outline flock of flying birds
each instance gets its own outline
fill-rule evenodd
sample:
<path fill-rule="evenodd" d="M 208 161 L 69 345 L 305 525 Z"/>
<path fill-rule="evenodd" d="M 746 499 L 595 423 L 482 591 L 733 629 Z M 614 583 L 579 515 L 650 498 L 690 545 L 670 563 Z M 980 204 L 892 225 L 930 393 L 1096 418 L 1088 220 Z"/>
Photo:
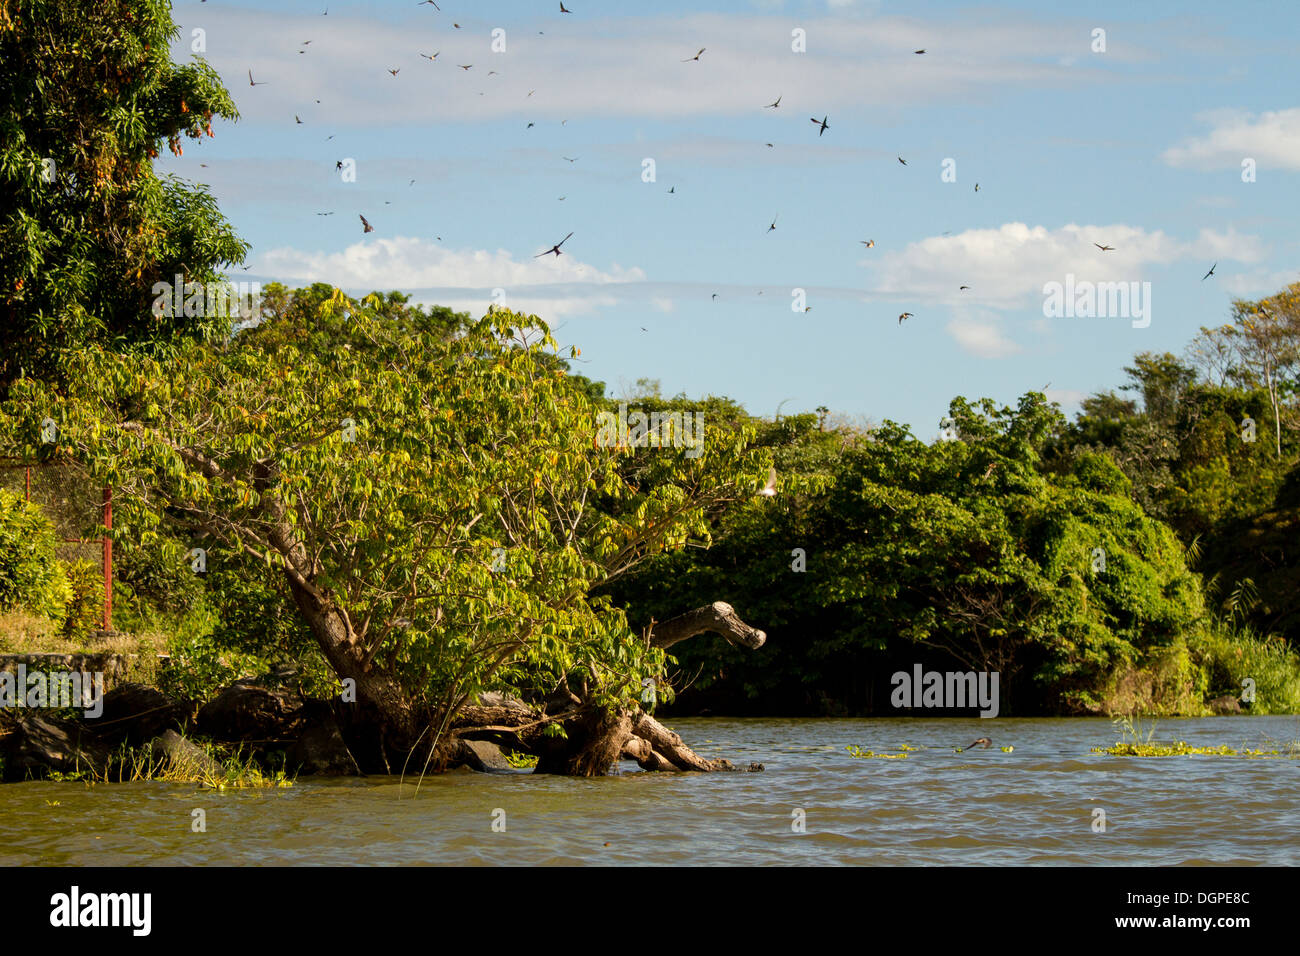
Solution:
<path fill-rule="evenodd" d="M 574 233 L 570 232 L 561 240 L 542 252 L 537 254 L 532 258 L 540 258 L 553 253 L 557 258 L 563 254 L 560 247 L 572 237 Z M 829 116 L 825 115 L 819 120 L 811 116 L 810 121 L 817 129 L 819 138 L 832 127 L 828 123 Z M 682 63 L 699 62 L 701 58 L 708 50 L 702 47 L 694 55 L 681 59 Z M 363 234 L 375 231 L 373 226 L 364 215 L 358 214 L 363 228 Z M 419 0 L 417 6 L 430 5 L 440 13 L 442 9 L 435 0 Z M 437 51 L 431 54 L 420 52 L 418 55 L 434 63 L 442 51 Z M 763 109 L 780 109 L 782 96 L 778 96 L 772 103 L 764 105 Z M 267 81 L 255 81 L 250 68 L 248 75 L 250 87 L 267 85 Z M 1093 245 L 1102 252 L 1115 251 L 1115 247 L 1094 242 Z M 897 322 L 901 325 L 904 321 L 913 317 L 914 313 L 906 311 L 899 315 Z M 1202 278 L 1201 282 L 1214 275 L 1217 264 L 1217 260 Z M 776 223 L 779 217 L 779 212 L 772 220 L 767 229 L 768 234 L 776 230 Z M 773 493 L 775 475 L 761 494 L 769 494 Z M 868 249 L 875 247 L 875 239 L 859 240 Z M 304 40 L 301 45 L 303 49 L 298 50 L 299 55 L 307 53 L 306 47 L 311 44 L 312 40 Z M 573 12 L 560 1 L 559 8 L 560 14 L 569 14 Z M 395 79 L 400 71 L 400 67 L 386 69 Z M 461 69 L 467 71 L 473 68 L 473 64 L 456 64 Z M 571 164 L 577 162 L 578 157 L 561 157 Z M 916 55 L 924 55 L 928 52 L 923 48 L 912 51 Z M 961 285 L 958 291 L 968 291 L 972 287 L 968 285 Z M 897 156 L 898 162 L 906 167 L 907 162 L 903 157 Z M 302 125 L 302 121 L 295 113 L 295 124 Z M 317 212 L 318 216 L 334 215 L 330 212 Z M 340 160 L 336 165 L 337 170 L 343 170 L 343 164 Z M 981 190 L 978 182 L 973 186 L 976 193 Z M 666 191 L 670 194 L 675 194 L 675 185 Z M 535 127 L 535 123 L 528 122 L 526 129 Z M 717 300 L 718 294 L 713 292 L 711 300 Z M 459 23 L 453 23 L 453 28 L 460 29 Z M 769 148 L 775 146 L 771 142 L 764 144 Z M 812 306 L 806 306 L 804 312 L 811 311 Z M 488 71 L 488 75 L 495 75 L 498 71 Z M 328 16 L 327 7 L 321 16 Z M 531 98 L 535 90 L 526 94 Z M 412 179 L 408 185 L 413 185 L 416 180 Z M 562 202 L 566 197 L 558 197 Z M 245 266 L 245 271 L 250 267 Z M 319 104 L 321 100 L 315 100 Z M 327 139 L 333 139 L 332 135 Z"/>

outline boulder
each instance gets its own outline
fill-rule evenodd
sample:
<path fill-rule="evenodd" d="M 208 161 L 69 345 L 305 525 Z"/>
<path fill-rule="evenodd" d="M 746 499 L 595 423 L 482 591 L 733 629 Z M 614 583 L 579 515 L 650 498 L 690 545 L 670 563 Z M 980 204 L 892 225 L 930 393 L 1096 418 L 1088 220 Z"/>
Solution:
<path fill-rule="evenodd" d="M 3 778 L 6 783 L 43 777 L 52 771 L 62 773 L 88 772 L 92 774 L 103 774 L 108 763 L 108 749 L 77 721 L 46 717 L 33 712 L 0 721 L 0 754 L 3 758 Z"/>
<path fill-rule="evenodd" d="M 512 772 L 516 769 L 511 766 L 500 748 L 495 744 L 488 741 L 470 740 L 461 739 L 453 759 L 457 763 L 479 772 Z"/>
<path fill-rule="evenodd" d="M 197 781 L 219 779 L 225 776 L 225 767 L 201 748 L 172 730 L 168 730 L 148 743 L 146 752 L 150 759 L 161 763 L 169 777 Z"/>
<path fill-rule="evenodd" d="M 289 749 L 286 755 L 286 769 L 289 773 L 332 775 L 356 775 L 362 772 L 348 747 L 337 723 L 324 702 L 313 701 L 308 704 L 308 726 Z"/>
<path fill-rule="evenodd" d="M 224 690 L 200 710 L 197 718 L 198 726 L 203 734 L 222 741 L 272 741 L 296 738 L 305 725 L 304 699 L 294 691 L 263 687 L 253 679 L 241 679 Z"/>
<path fill-rule="evenodd" d="M 188 717 L 188 707 L 152 687 L 135 683 L 124 683 L 104 695 L 102 712 L 98 718 L 86 718 L 88 724 L 93 723 L 93 729 L 108 744 L 113 746 L 124 740 L 131 746 L 138 746 L 169 730 L 184 730 Z"/>

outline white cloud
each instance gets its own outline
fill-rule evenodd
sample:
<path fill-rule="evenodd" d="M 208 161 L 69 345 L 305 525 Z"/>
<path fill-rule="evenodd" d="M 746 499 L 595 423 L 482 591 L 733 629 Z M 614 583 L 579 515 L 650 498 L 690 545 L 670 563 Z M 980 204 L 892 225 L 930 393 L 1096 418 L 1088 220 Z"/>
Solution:
<path fill-rule="evenodd" d="M 504 290 L 506 307 L 551 318 L 580 313 L 618 303 L 612 289 L 623 284 L 644 282 L 645 274 L 640 268 L 625 269 L 615 264 L 607 273 L 566 255 L 516 261 L 507 250 L 451 250 L 417 237 L 399 237 L 360 241 L 336 253 L 286 248 L 271 250 L 257 262 L 258 272 L 290 285 L 326 281 L 338 287 L 355 290 L 403 290 L 419 301 L 441 304 L 480 315 L 492 301 L 494 289 Z"/>
<path fill-rule="evenodd" d="M 1219 110 L 1198 114 L 1197 120 L 1211 126 L 1210 132 L 1201 137 L 1188 139 L 1184 144 L 1167 149 L 1161 157 L 1171 166 L 1207 170 L 1239 168 L 1244 158 L 1253 158 L 1259 167 L 1300 170 L 1300 107 L 1254 115 L 1243 110 Z"/>
<path fill-rule="evenodd" d="M 962 349 L 977 356 L 987 358 L 1002 358 L 1021 352 L 1022 348 L 1003 334 L 996 324 L 967 318 L 955 318 L 947 324 L 946 329 L 954 338 Z"/>
<path fill-rule="evenodd" d="M 207 32 L 207 57 L 226 80 L 245 119 L 279 123 L 296 111 L 307 124 L 329 124 L 330 129 L 352 126 L 417 125 L 442 120 L 478 122 L 506 115 L 551 122 L 589 115 L 614 116 L 755 115 L 770 94 L 784 96 L 775 118 L 806 125 L 806 109 L 825 113 L 874 106 L 896 107 L 984 95 L 992 85 L 1018 89 L 1079 83 L 1080 66 L 1064 67 L 1058 61 L 1079 52 L 1079 30 L 1073 24 L 974 14 L 933 20 L 847 11 L 800 21 L 810 43 L 808 55 L 791 54 L 789 16 L 702 14 L 685 17 L 567 19 L 562 31 L 531 29 L 550 20 L 508 28 L 506 54 L 490 53 L 486 36 L 496 23 L 461 19 L 465 29 L 414 42 L 413 35 L 428 36 L 430 18 L 418 9 L 396 22 L 364 17 L 293 15 L 207 5 L 202 8 L 202 22 L 191 24 L 177 11 L 181 34 L 172 50 L 177 59 L 189 61 L 189 27 L 200 24 Z M 1134 44 L 1088 62 L 1103 78 L 1112 63 L 1145 56 Z M 286 36 L 313 39 L 305 54 L 285 57 Z M 266 85 L 251 89 L 243 81 L 249 68 Z M 707 50 L 698 62 L 682 63 L 702 46 Z M 914 56 L 912 50 L 923 46 L 934 55 Z M 419 53 L 440 53 L 432 63 Z"/>
<path fill-rule="evenodd" d="M 675 305 L 673 299 L 666 297 L 657 297 L 652 297 L 651 302 L 654 308 L 659 311 L 665 313 L 669 313 L 675 311 Z"/>
<path fill-rule="evenodd" d="M 1194 263 L 1213 259 L 1253 262 L 1263 257 L 1262 245 L 1258 237 L 1239 234 L 1233 228 L 1221 233 L 1204 228 L 1194 241 L 1182 242 L 1159 231 L 1149 232 L 1133 225 L 1068 225 L 1055 229 L 1015 222 L 988 229 L 974 229 L 949 236 L 926 238 L 873 260 L 864 260 L 876 275 L 873 292 L 918 301 L 1010 308 L 1041 298 L 1044 284 L 1074 274 L 1079 281 L 1139 281 L 1146 268 L 1187 259 Z M 1093 243 L 1115 247 L 1114 251 L 1102 252 Z M 960 292 L 959 285 L 970 285 L 971 289 Z"/>
<path fill-rule="evenodd" d="M 1091 393 L 1081 390 L 1052 388 L 1048 388 L 1043 391 L 1047 399 L 1051 402 L 1055 402 L 1061 405 L 1064 411 L 1068 411 L 1079 406 Z"/>

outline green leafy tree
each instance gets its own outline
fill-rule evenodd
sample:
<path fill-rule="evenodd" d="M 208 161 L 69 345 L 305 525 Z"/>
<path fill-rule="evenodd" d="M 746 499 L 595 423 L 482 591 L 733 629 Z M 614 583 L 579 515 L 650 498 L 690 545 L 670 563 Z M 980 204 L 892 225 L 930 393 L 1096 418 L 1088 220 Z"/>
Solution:
<path fill-rule="evenodd" d="M 150 162 L 165 145 L 180 156 L 183 138 L 211 137 L 213 117 L 237 118 L 235 106 L 214 70 L 201 59 L 180 67 L 170 62 L 169 43 L 178 34 L 167 4 L 154 0 L 113 0 L 89 5 L 68 0 L 34 0 L 0 6 L 0 272 L 0 394 L 19 376 L 58 376 L 61 355 L 68 347 L 95 341 L 113 348 L 172 344 L 178 337 L 223 335 L 230 319 L 223 315 L 154 315 L 156 282 L 217 283 L 221 266 L 242 261 L 247 246 L 234 236 L 208 192 L 173 177 L 158 178 Z"/>

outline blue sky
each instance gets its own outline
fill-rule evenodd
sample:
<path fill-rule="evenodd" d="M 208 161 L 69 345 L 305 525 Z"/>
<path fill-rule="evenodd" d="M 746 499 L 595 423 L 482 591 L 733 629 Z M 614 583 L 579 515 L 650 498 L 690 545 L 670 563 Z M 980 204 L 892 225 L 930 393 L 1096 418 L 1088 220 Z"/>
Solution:
<path fill-rule="evenodd" d="M 324 280 L 352 292 L 395 289 L 481 316 L 501 288 L 506 306 L 547 319 L 561 342 L 583 350 L 576 368 L 619 393 L 643 376 L 661 381 L 665 394 L 727 394 L 760 416 L 828 407 L 849 418 L 893 419 L 932 439 L 953 395 L 1012 402 L 1026 390 L 1043 388 L 1071 414 L 1082 396 L 1120 384 L 1123 368 L 1139 350 L 1181 352 L 1199 329 L 1228 321 L 1232 298 L 1260 298 L 1300 279 L 1300 67 L 1294 53 L 1300 9 L 1289 4 L 824 2 L 620 3 L 493 2 L 279 3 L 208 2 L 177 4 L 175 60 L 189 60 L 197 30 L 242 115 L 157 167 L 207 184 L 251 250 L 242 278 L 298 285 Z M 1121 317 L 1045 318 L 1043 285 L 1073 280 L 1150 283 L 1149 326 Z M 334 164 L 354 159 L 357 181 L 343 182 Z M 533 257 L 572 232 L 560 256 Z M 1105 30 L 1105 52 L 1094 52 L 1094 30 Z M 1254 182 L 1243 182 L 1242 161 L 1253 160 Z M 504 30 L 504 52 L 492 50 L 495 29 Z M 796 288 L 811 311 L 792 312 Z"/>

